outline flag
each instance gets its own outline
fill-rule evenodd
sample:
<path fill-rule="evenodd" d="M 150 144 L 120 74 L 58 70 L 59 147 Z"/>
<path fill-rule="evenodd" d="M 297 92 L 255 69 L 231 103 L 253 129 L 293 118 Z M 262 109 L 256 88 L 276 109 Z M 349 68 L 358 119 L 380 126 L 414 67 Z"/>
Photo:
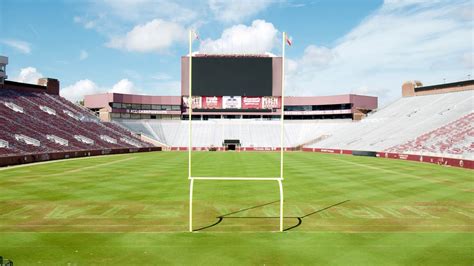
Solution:
<path fill-rule="evenodd" d="M 198 34 L 195 30 L 192 30 L 192 33 L 194 40 L 200 40 L 200 38 Z"/>
<path fill-rule="evenodd" d="M 292 46 L 292 38 L 285 34 L 286 43 L 290 46 Z"/>

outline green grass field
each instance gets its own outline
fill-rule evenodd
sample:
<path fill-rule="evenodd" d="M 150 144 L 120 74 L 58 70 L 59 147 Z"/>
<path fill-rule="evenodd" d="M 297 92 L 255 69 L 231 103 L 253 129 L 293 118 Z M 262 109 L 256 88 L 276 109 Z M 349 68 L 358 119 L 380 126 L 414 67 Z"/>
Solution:
<path fill-rule="evenodd" d="M 13 260 L 16 265 L 160 265 L 164 264 L 189 265 L 474 265 L 474 184 L 473 171 L 407 161 L 325 154 L 295 152 L 285 154 L 285 232 L 278 232 L 279 194 L 277 181 L 195 181 L 194 228 L 198 232 L 188 233 L 188 206 L 189 184 L 187 177 L 187 152 L 155 152 L 109 156 L 53 162 L 0 170 L 0 255 Z M 279 176 L 279 154 L 270 152 L 240 153 L 202 152 L 193 154 L 193 176 Z"/>

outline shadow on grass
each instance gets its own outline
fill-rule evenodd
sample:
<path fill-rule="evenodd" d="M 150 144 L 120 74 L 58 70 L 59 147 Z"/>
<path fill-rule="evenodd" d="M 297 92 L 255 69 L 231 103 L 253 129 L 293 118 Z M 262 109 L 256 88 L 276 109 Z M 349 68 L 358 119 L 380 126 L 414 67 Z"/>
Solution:
<path fill-rule="evenodd" d="M 280 201 L 278 200 L 242 209 L 232 212 L 216 217 L 217 219 L 216 223 L 192 230 L 195 231 L 199 231 L 207 229 L 216 226 L 222 222 L 225 218 L 228 219 L 279 219 L 279 216 L 274 217 L 262 216 L 253 216 L 237 217 L 229 216 L 238 213 L 245 211 L 262 207 L 273 204 Z M 345 203 L 349 202 L 351 200 L 346 200 L 323 208 L 310 213 L 306 214 L 302 216 L 288 216 L 283 218 L 293 218 L 298 220 L 297 224 L 290 227 L 284 229 L 283 231 L 288 231 L 298 227 L 303 223 L 303 219 L 312 215 L 316 214 Z"/>

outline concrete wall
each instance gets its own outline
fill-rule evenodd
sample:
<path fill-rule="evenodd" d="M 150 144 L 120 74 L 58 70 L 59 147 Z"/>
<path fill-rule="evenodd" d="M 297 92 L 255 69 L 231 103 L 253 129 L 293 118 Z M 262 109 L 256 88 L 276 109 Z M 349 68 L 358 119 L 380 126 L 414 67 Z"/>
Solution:
<path fill-rule="evenodd" d="M 282 57 L 273 57 L 272 64 L 272 96 L 281 96 L 282 94 L 282 79 Z"/>
<path fill-rule="evenodd" d="M 474 169 L 474 161 L 466 159 L 449 158 L 445 157 L 430 156 L 418 155 L 406 154 L 390 153 L 380 152 L 376 152 L 376 157 L 382 158 L 415 161 L 426 163 L 431 163 L 446 166 L 465 168 L 470 169 Z M 334 154 L 338 154 L 353 155 L 353 150 L 331 149 L 308 148 L 301 149 L 306 152 L 317 152 Z"/>
<path fill-rule="evenodd" d="M 444 84 L 433 85 L 431 86 L 425 86 L 419 81 L 407 81 L 402 84 L 402 97 L 408 97 L 428 95 L 439 94 L 454 92 L 465 91 L 470 90 L 474 90 L 474 80 L 468 80 L 466 81 L 462 81 Z"/>
<path fill-rule="evenodd" d="M 59 81 L 54 79 L 44 78 L 46 79 L 41 79 L 39 80 L 44 80 L 40 83 L 45 85 L 39 85 L 31 84 L 16 82 L 8 80 L 5 80 L 3 87 L 4 89 L 8 89 L 15 90 L 23 92 L 46 93 L 54 95 L 58 95 L 59 93 Z"/>
<path fill-rule="evenodd" d="M 289 96 L 285 97 L 285 104 L 286 106 L 309 105 L 323 105 L 338 104 L 349 103 L 351 102 L 351 98 L 349 94 L 345 94 L 347 95 L 324 96 Z"/>
<path fill-rule="evenodd" d="M 378 98 L 373 96 L 367 96 L 350 94 L 350 102 L 353 103 L 353 110 L 357 109 L 372 110 L 377 109 L 378 107 Z"/>
<path fill-rule="evenodd" d="M 427 91 L 423 91 L 415 92 L 415 95 L 418 96 L 427 95 L 438 94 L 454 92 L 465 91 L 470 90 L 474 90 L 474 85 L 466 85 L 468 86 L 463 86 L 448 88 L 435 90 Z"/>
<path fill-rule="evenodd" d="M 181 96 L 158 96 L 138 95 L 130 94 L 108 93 L 102 93 L 104 94 L 86 95 L 84 99 L 84 106 L 88 108 L 107 108 L 111 111 L 109 104 L 111 102 L 125 103 L 138 104 L 149 104 L 172 105 L 181 105 Z"/>
<path fill-rule="evenodd" d="M 109 102 L 113 102 L 113 93 L 102 93 L 104 94 L 86 95 L 84 97 L 84 106 L 87 108 L 96 109 L 101 108 L 105 108 L 109 107 Z"/>
<path fill-rule="evenodd" d="M 179 96 L 157 96 L 139 95 L 123 94 L 113 93 L 113 101 L 116 102 L 128 103 L 147 104 L 151 104 L 172 105 L 181 105 L 181 97 Z"/>
<path fill-rule="evenodd" d="M 60 94 L 60 84 L 59 80 L 51 78 L 40 78 L 38 81 L 38 85 L 43 86 L 45 86 L 48 93 L 58 95 Z"/>
<path fill-rule="evenodd" d="M 0 167 L 5 166 L 23 164 L 38 162 L 63 159 L 94 156 L 113 154 L 131 153 L 138 152 L 161 151 L 161 147 L 151 147 L 149 148 L 133 148 L 113 149 L 93 150 L 85 151 L 63 152 L 57 152 L 38 154 L 33 154 L 21 155 L 5 157 L 0 157 Z"/>

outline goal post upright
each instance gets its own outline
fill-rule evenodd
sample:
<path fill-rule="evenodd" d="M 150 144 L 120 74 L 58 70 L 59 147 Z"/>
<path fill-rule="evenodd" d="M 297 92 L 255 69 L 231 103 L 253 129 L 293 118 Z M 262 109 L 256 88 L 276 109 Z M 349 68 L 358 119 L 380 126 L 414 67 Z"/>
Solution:
<path fill-rule="evenodd" d="M 284 91 L 285 83 L 285 60 L 286 34 L 284 31 L 282 34 L 282 62 L 281 85 L 281 98 L 280 131 L 280 180 L 278 180 L 280 192 L 280 231 L 283 231 L 283 200 L 284 202 L 283 193 L 283 188 L 282 181 L 284 178 L 284 112 L 285 98 L 284 100 L 285 95 Z"/>
<path fill-rule="evenodd" d="M 280 176 L 283 180 L 284 165 L 283 167 L 284 157 L 284 84 L 285 78 L 284 80 L 285 73 L 284 75 L 285 69 L 285 46 L 286 34 L 284 31 L 282 34 L 282 64 L 281 85 L 281 100 L 280 129 Z"/>
<path fill-rule="evenodd" d="M 190 182 L 189 217 L 189 231 L 192 232 L 192 212 L 193 188 L 194 180 L 192 177 L 192 119 L 192 42 L 193 34 L 192 30 L 189 30 L 189 50 L 188 83 L 188 87 L 189 91 L 188 96 L 188 128 L 189 132 L 188 147 L 188 178 Z"/>
<path fill-rule="evenodd" d="M 188 178 L 191 179 L 192 173 L 191 175 L 192 149 L 192 40 L 193 31 L 191 29 L 189 32 L 189 57 L 188 76 L 189 74 L 188 81 L 188 87 L 189 91 L 188 100 L 188 116 L 189 126 L 188 124 L 189 130 L 188 151 Z"/>

